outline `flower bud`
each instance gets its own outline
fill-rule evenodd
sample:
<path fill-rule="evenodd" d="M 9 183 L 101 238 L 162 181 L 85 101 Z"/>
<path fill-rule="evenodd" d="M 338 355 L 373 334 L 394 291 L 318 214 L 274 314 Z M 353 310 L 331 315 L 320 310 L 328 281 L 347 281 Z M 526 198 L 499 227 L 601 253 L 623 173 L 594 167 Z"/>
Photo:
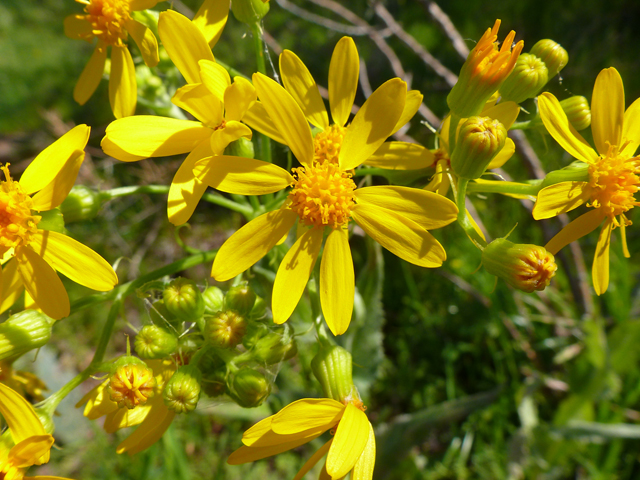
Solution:
<path fill-rule="evenodd" d="M 55 320 L 36 310 L 25 310 L 21 312 L 13 315 L 4 322 L 0 324 L 0 360 L 4 360 L 8 363 L 11 363 L 22 355 L 34 349 L 42 347 L 50 340 L 52 328 Z"/>
<path fill-rule="evenodd" d="M 178 340 L 177 336 L 167 330 L 156 325 L 145 325 L 136 336 L 134 342 L 135 349 L 138 355 L 144 359 L 159 359 L 170 355 L 176 351 L 178 346 Z"/>
<path fill-rule="evenodd" d="M 166 383 L 163 392 L 163 399 L 165 404 L 169 409 L 178 413 L 183 413 L 193 411 L 196 407 L 200 396 L 202 375 L 198 368 L 192 365 L 184 365 L 180 367 Z"/>
<path fill-rule="evenodd" d="M 270 365 L 285 361 L 294 357 L 297 353 L 297 347 L 291 327 L 271 332 L 259 339 L 251 353 L 255 360 L 266 365 Z"/>
<path fill-rule="evenodd" d="M 500 88 L 500 94 L 503 101 L 512 101 L 516 103 L 520 103 L 526 99 L 535 97 L 548 81 L 548 69 L 544 62 L 539 58 L 531 54 L 521 54 L 518 59 L 515 67 L 510 75 L 504 82 Z"/>
<path fill-rule="evenodd" d="M 211 316 L 205 317 L 204 337 L 208 341 L 215 347 L 227 349 L 234 348 L 241 343 L 247 329 L 247 323 L 245 319 L 234 310 L 228 310 L 224 312 L 219 312 Z"/>
<path fill-rule="evenodd" d="M 251 311 L 256 301 L 256 293 L 250 288 L 246 282 L 246 283 L 230 288 L 225 297 L 225 303 L 226 307 L 237 311 L 242 315 L 248 315 Z"/>
<path fill-rule="evenodd" d="M 65 223 L 87 220 L 91 220 L 97 216 L 105 199 L 105 195 L 98 191 L 89 187 L 81 185 L 74 185 L 68 195 L 59 207 L 64 219 Z"/>
<path fill-rule="evenodd" d="M 194 281 L 180 277 L 173 280 L 163 291 L 163 298 L 166 308 L 174 315 L 184 321 L 193 322 L 197 321 L 204 314 L 204 301 L 201 293 Z"/>
<path fill-rule="evenodd" d="M 451 156 L 451 165 L 455 174 L 462 178 L 471 179 L 479 178 L 485 171 L 490 162 L 503 149 L 507 136 L 507 130 L 498 120 L 487 117 L 479 117 L 475 116 L 467 119 L 460 127 L 455 148 Z"/>
<path fill-rule="evenodd" d="M 202 390 L 208 397 L 214 398 L 224 394 L 226 390 L 226 367 L 222 367 L 214 371 L 203 375 L 202 384 Z"/>
<path fill-rule="evenodd" d="M 554 76 L 560 72 L 564 68 L 568 62 L 568 53 L 561 45 L 550 39 L 544 39 L 539 41 L 531 48 L 530 53 L 541 59 L 547 66 L 550 78 Z"/>
<path fill-rule="evenodd" d="M 243 346 L 248 349 L 252 349 L 258 342 L 261 338 L 270 333 L 270 329 L 265 323 L 261 322 L 252 321 L 248 323 L 246 332 L 243 337 L 242 342 Z"/>
<path fill-rule="evenodd" d="M 318 352 L 311 361 L 311 367 L 314 375 L 321 385 L 325 396 L 341 402 L 348 398 L 351 394 L 353 389 L 352 372 L 352 359 L 351 355 L 348 351 L 341 347 L 322 342 Z"/>
<path fill-rule="evenodd" d="M 254 149 L 254 145 L 252 141 L 247 139 L 241 136 L 239 139 L 232 142 L 227 146 L 224 152 L 224 155 L 244 157 L 245 158 L 253 159 L 255 154 Z"/>
<path fill-rule="evenodd" d="M 231 5 L 231 9 L 234 16 L 238 21 L 249 24 L 254 24 L 262 20 L 262 18 L 269 12 L 269 2 L 266 3 L 261 0 L 234 0 Z"/>
<path fill-rule="evenodd" d="M 124 407 L 131 409 L 139 405 L 145 404 L 147 400 L 153 396 L 155 392 L 156 382 L 153 372 L 143 361 L 135 357 L 127 355 L 120 358 L 114 365 L 114 371 L 109 380 L 108 389 L 109 395 L 111 400 L 117 403 L 119 407 Z"/>
<path fill-rule="evenodd" d="M 228 385 L 228 393 L 233 400 L 239 405 L 244 408 L 253 408 L 261 405 L 271 392 L 271 386 L 269 382 L 263 374 L 250 368 L 245 367 L 236 372 L 230 385 Z"/>
<path fill-rule="evenodd" d="M 219 288 L 214 286 L 209 286 L 202 294 L 205 306 L 205 314 L 213 314 L 224 309 L 224 300 L 225 296 L 223 291 Z"/>
<path fill-rule="evenodd" d="M 157 300 L 152 305 L 149 311 L 149 315 L 152 322 L 159 327 L 167 329 L 172 328 L 177 331 L 181 331 L 183 321 L 170 312 L 169 311 L 166 306 L 164 300 Z"/>
<path fill-rule="evenodd" d="M 251 310 L 250 315 L 251 319 L 260 320 L 266 319 L 267 310 L 267 306 L 265 301 L 261 296 L 257 296 L 254 304 Z"/>
<path fill-rule="evenodd" d="M 588 128 L 591 124 L 591 113 L 588 101 L 584 96 L 573 96 L 559 102 L 569 121 L 575 129 L 579 131 Z"/>
<path fill-rule="evenodd" d="M 515 244 L 503 238 L 498 238 L 490 243 L 484 250 L 482 254 L 482 263 L 488 272 L 503 279 L 513 287 L 528 293 L 544 290 L 549 284 L 557 269 L 554 256 L 543 247 L 529 244 Z"/>

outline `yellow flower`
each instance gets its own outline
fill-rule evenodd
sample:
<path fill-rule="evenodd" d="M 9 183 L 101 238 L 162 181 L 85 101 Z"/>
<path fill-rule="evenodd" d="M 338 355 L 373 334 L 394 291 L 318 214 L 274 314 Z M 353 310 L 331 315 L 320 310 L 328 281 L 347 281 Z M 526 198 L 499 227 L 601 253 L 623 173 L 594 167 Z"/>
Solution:
<path fill-rule="evenodd" d="M 351 480 L 368 480 L 372 478 L 375 460 L 375 437 L 373 429 L 364 412 L 364 407 L 359 399 L 348 400 L 342 403 L 332 399 L 302 399 L 292 403 L 276 414 L 261 421 L 244 433 L 242 440 L 244 445 L 230 455 L 227 463 L 234 465 L 245 463 L 272 456 L 297 447 L 313 440 L 330 429 L 333 437 L 320 448 L 304 465 L 293 480 L 299 480 L 327 454 L 327 459 L 320 478 L 342 478 L 351 471 Z"/>
<path fill-rule="evenodd" d="M 0 183 L 0 255 L 6 263 L 2 266 L 0 304 L 0 312 L 11 306 L 25 287 L 29 297 L 25 303 L 32 302 L 46 314 L 56 320 L 69 315 L 69 298 L 56 270 L 75 282 L 98 291 L 110 291 L 117 283 L 118 279 L 112 268 L 101 256 L 79 242 L 63 234 L 38 228 L 41 218 L 36 213 L 54 209 L 65 199 L 74 183 L 84 157 L 84 149 L 91 129 L 85 125 L 79 125 L 68 132 L 38 155 L 25 170 L 19 182 L 12 179 L 6 166 L 1 167 L 6 179 Z"/>
<path fill-rule="evenodd" d="M 171 100 L 174 104 L 192 114 L 197 121 L 143 115 L 118 119 L 109 125 L 101 145 L 105 153 L 123 161 L 131 162 L 146 158 L 190 153 L 176 173 L 171 185 L 168 200 L 168 217 L 173 224 L 179 225 L 187 222 L 207 187 L 193 175 L 194 163 L 203 158 L 221 154 L 230 143 L 242 137 L 251 139 L 252 130 L 241 122 L 246 111 L 256 100 L 255 90 L 249 81 L 237 76 L 232 84 L 228 72 L 215 62 L 205 36 L 192 21 L 172 10 L 160 13 L 159 34 L 170 56 L 189 84 L 179 89 Z"/>
<path fill-rule="evenodd" d="M 150 29 L 131 17 L 131 12 L 153 8 L 160 0 L 75 0 L 84 5 L 85 14 L 67 16 L 64 22 L 65 34 L 72 39 L 79 39 L 91 42 L 95 37 L 99 40 L 89 61 L 83 71 L 74 90 L 74 98 L 81 106 L 92 96 L 100 82 L 103 74 L 107 56 L 107 48 L 111 46 L 111 63 L 109 83 L 109 98 L 112 110 L 116 118 L 134 115 L 137 99 L 137 88 L 134 63 L 126 43 L 130 34 L 140 49 L 144 62 L 151 67 L 156 66 L 159 60 L 157 40 Z"/>
<path fill-rule="evenodd" d="M 631 224 L 625 213 L 639 204 L 634 197 L 640 185 L 640 157 L 634 155 L 640 143 L 640 98 L 625 111 L 624 89 L 622 79 L 615 68 L 608 68 L 601 71 L 596 80 L 592 98 L 592 131 L 596 150 L 592 149 L 579 133 L 571 126 L 559 102 L 552 94 L 544 93 L 538 97 L 540 115 L 547 130 L 570 155 L 585 163 L 585 181 L 571 181 L 558 183 L 540 190 L 533 212 L 534 219 L 549 218 L 572 210 L 585 203 L 591 210 L 577 218 L 559 232 L 545 247 L 554 255 L 563 247 L 603 225 L 597 243 L 592 273 L 595 292 L 599 295 L 606 291 L 609 283 L 609 248 L 612 229 L 620 227 L 624 256 L 629 257 L 624 227 Z"/>
<path fill-rule="evenodd" d="M 20 395 L 31 400 L 34 403 L 44 400 L 43 391 L 48 390 L 47 386 L 39 377 L 32 373 L 13 369 L 12 365 L 0 360 L 0 383 L 7 385 L 14 390 Z"/>
<path fill-rule="evenodd" d="M 354 296 L 354 271 L 348 240 L 348 224 L 351 219 L 380 244 L 401 258 L 419 266 L 439 267 L 446 257 L 443 247 L 427 230 L 444 226 L 455 220 L 458 210 L 451 201 L 433 193 L 404 187 L 379 186 L 356 189 L 350 171 L 365 161 L 390 135 L 403 112 L 406 84 L 399 79 L 390 80 L 375 91 L 362 107 L 345 131 L 337 163 L 315 161 L 312 133 L 302 111 L 290 94 L 276 82 L 261 74 L 254 74 L 254 85 L 269 116 L 302 166 L 293 170 L 293 175 L 278 166 L 258 160 L 224 156 L 205 159 L 197 164 L 195 172 L 203 182 L 214 188 L 230 193 L 249 195 L 273 193 L 292 186 L 288 199 L 280 209 L 261 215 L 247 224 L 226 241 L 217 255 L 212 268 L 212 276 L 219 281 L 231 279 L 253 265 L 286 236 L 296 222 L 307 227 L 284 258 L 278 270 L 274 286 L 272 304 L 274 321 L 280 325 L 288 319 L 300 299 L 320 251 L 326 226 L 331 230 L 326 240 L 320 268 L 320 297 L 323 311 L 329 327 L 335 335 L 345 333 L 350 321 Z"/>
<path fill-rule="evenodd" d="M 147 360 L 147 365 L 152 369 L 155 376 L 155 387 L 153 392 L 144 391 L 140 393 L 138 389 L 150 384 L 143 372 L 143 379 L 136 378 L 131 388 L 136 391 L 128 393 L 123 391 L 121 383 L 117 383 L 119 388 L 114 397 L 127 396 L 137 401 L 131 402 L 132 408 L 123 403 L 121 407 L 116 401 L 111 399 L 110 389 L 110 380 L 108 379 L 87 393 L 77 404 L 76 409 L 86 403 L 84 414 L 90 421 L 106 415 L 103 427 L 107 433 L 113 433 L 122 428 L 140 425 L 133 433 L 118 445 L 116 452 L 120 454 L 125 452 L 131 455 L 142 451 L 151 446 L 161 438 L 173 420 L 175 412 L 168 409 L 163 400 L 162 391 L 166 382 L 176 372 L 176 366 L 172 360 Z M 141 402 L 143 395 L 145 401 Z"/>
<path fill-rule="evenodd" d="M 22 480 L 26 471 L 30 466 L 43 464 L 48 462 L 50 457 L 50 450 L 55 438 L 46 432 L 41 422 L 30 404 L 16 392 L 7 386 L 0 384 L 0 411 L 6 422 L 8 429 L 0 438 L 0 477 L 4 480 Z M 44 480 L 53 478 L 64 480 L 60 477 L 42 476 L 28 477 L 28 480 Z"/>

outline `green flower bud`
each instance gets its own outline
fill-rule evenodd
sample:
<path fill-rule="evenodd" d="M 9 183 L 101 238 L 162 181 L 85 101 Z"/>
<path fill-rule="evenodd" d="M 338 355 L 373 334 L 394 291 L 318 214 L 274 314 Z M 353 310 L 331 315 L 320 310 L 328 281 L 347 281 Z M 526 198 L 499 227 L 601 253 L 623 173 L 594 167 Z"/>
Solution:
<path fill-rule="evenodd" d="M 225 155 L 236 156 L 252 159 L 254 158 L 254 145 L 252 141 L 242 137 L 237 140 L 230 143 L 227 147 L 224 152 Z"/>
<path fill-rule="evenodd" d="M 44 346 L 51 338 L 52 325 L 54 324 L 55 320 L 36 310 L 26 310 L 13 315 L 4 322 L 0 324 L 0 360 L 3 360 L 10 364 L 19 357 L 32 350 Z"/>
<path fill-rule="evenodd" d="M 107 389 L 111 400 L 117 403 L 120 408 L 124 407 L 132 409 L 139 405 L 143 405 L 150 398 L 155 394 L 156 380 L 152 370 L 141 359 L 128 355 L 120 358 L 114 364 L 113 372 L 110 377 Z"/>
<path fill-rule="evenodd" d="M 176 335 L 156 325 L 145 325 L 136 336 L 134 342 L 135 350 L 141 358 L 148 359 L 159 359 L 170 355 L 176 351 L 178 347 L 178 339 Z"/>
<path fill-rule="evenodd" d="M 591 113 L 588 101 L 584 96 L 572 96 L 559 102 L 569 121 L 575 129 L 579 131 L 588 128 L 591 124 Z"/>
<path fill-rule="evenodd" d="M 539 58 L 531 54 L 521 54 L 518 59 L 514 69 L 501 86 L 499 91 L 503 101 L 512 101 L 516 103 L 520 103 L 526 99 L 535 97 L 548 81 L 548 69 L 544 62 Z"/>
<path fill-rule="evenodd" d="M 259 340 L 270 332 L 270 328 L 263 322 L 248 322 L 247 331 L 243 337 L 242 342 L 243 346 L 248 349 L 252 349 L 258 342 Z"/>
<path fill-rule="evenodd" d="M 205 305 L 205 314 L 213 314 L 224 309 L 224 300 L 225 296 L 223 291 L 219 287 L 211 286 L 206 289 L 202 294 Z"/>
<path fill-rule="evenodd" d="M 224 394 L 226 390 L 226 366 L 221 366 L 217 370 L 207 373 L 203 373 L 202 383 L 201 384 L 203 392 L 209 397 L 214 398 Z"/>
<path fill-rule="evenodd" d="M 183 413 L 193 411 L 196 407 L 200 396 L 202 375 L 197 367 L 190 365 L 185 365 L 180 367 L 166 383 L 163 392 L 163 399 L 165 404 L 169 409 L 178 413 Z"/>
<path fill-rule="evenodd" d="M 259 320 L 266 319 L 267 310 L 267 306 L 265 301 L 261 296 L 257 296 L 254 304 L 249 315 L 252 319 Z"/>
<path fill-rule="evenodd" d="M 257 407 L 263 403 L 269 395 L 271 391 L 271 385 L 263 374 L 250 368 L 245 367 L 239 370 L 233 377 L 233 381 L 228 387 L 228 393 L 233 400 L 239 405 L 244 408 L 252 408 Z"/>
<path fill-rule="evenodd" d="M 228 310 L 224 312 L 219 312 L 211 316 L 205 317 L 204 337 L 208 341 L 215 347 L 227 349 L 234 348 L 241 343 L 247 329 L 247 323 L 245 319 L 234 310 Z"/>
<path fill-rule="evenodd" d="M 541 59 L 546 65 L 551 78 L 560 72 L 564 68 L 568 62 L 568 53 L 561 45 L 550 39 L 544 39 L 539 41 L 531 48 L 530 53 Z"/>
<path fill-rule="evenodd" d="M 528 293 L 544 290 L 549 284 L 557 269 L 554 256 L 543 247 L 529 244 L 515 244 L 503 238 L 498 238 L 490 243 L 482 252 L 482 263 L 488 272 L 503 279 L 513 287 Z"/>
<path fill-rule="evenodd" d="M 311 367 L 314 375 L 321 385 L 324 393 L 326 397 L 339 401 L 344 401 L 351 396 L 353 390 L 352 371 L 352 358 L 350 353 L 342 347 L 322 342 L 318 352 L 311 361 Z"/>
<path fill-rule="evenodd" d="M 254 24 L 262 20 L 262 18 L 269 12 L 269 2 L 266 3 L 261 0 L 234 0 L 231 5 L 231 9 L 234 16 L 238 21 L 249 24 Z"/>
<path fill-rule="evenodd" d="M 172 314 L 184 321 L 193 322 L 197 321 L 203 315 L 205 307 L 201 292 L 194 281 L 180 277 L 173 280 L 163 291 L 163 299 L 166 307 Z"/>
<path fill-rule="evenodd" d="M 170 312 L 167 308 L 163 300 L 157 300 L 152 305 L 149 311 L 149 316 L 154 324 L 162 328 L 172 328 L 176 331 L 181 331 L 182 327 L 183 321 Z"/>
<path fill-rule="evenodd" d="M 270 365 L 285 361 L 294 357 L 297 353 L 297 347 L 295 339 L 291 333 L 293 333 L 291 328 L 282 328 L 282 331 L 274 331 L 259 339 L 252 351 L 253 358 L 257 361 L 266 365 Z"/>
<path fill-rule="evenodd" d="M 458 135 L 456 146 L 451 156 L 451 165 L 455 174 L 462 178 L 469 179 L 479 178 L 485 171 L 490 162 L 503 149 L 507 136 L 507 130 L 498 120 L 487 117 L 474 116 L 467 119 L 461 126 Z"/>
<path fill-rule="evenodd" d="M 227 293 L 225 297 L 225 303 L 226 307 L 237 311 L 242 315 L 248 315 L 251 311 L 256 301 L 256 295 L 246 282 L 231 288 Z"/>
<path fill-rule="evenodd" d="M 74 185 L 68 195 L 59 207 L 66 223 L 94 219 L 98 214 L 104 201 L 106 199 L 104 194 L 96 190 L 86 186 L 80 185 Z"/>

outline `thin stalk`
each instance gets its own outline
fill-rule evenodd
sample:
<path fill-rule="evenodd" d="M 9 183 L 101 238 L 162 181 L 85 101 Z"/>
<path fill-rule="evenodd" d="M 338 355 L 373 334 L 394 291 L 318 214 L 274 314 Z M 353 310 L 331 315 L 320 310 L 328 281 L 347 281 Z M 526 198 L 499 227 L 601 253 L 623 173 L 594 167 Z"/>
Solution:
<path fill-rule="evenodd" d="M 467 188 L 467 192 L 482 193 L 517 194 L 515 195 L 527 195 L 536 196 L 541 187 L 540 182 L 536 184 L 524 184 L 513 182 L 478 183 L 473 182 L 468 184 Z"/>
<path fill-rule="evenodd" d="M 264 75 L 267 75 L 265 56 L 265 50 L 263 40 L 263 32 L 259 22 L 251 24 L 251 29 L 254 42 L 254 48 L 256 57 L 258 72 Z M 272 162 L 271 151 L 271 141 L 269 137 L 259 133 L 259 140 L 261 160 L 271 163 Z"/>
<path fill-rule="evenodd" d="M 467 216 L 466 203 L 466 192 L 469 179 L 459 178 L 456 193 L 456 204 L 459 210 L 457 219 L 459 224 L 460 224 L 469 238 L 479 249 L 483 250 L 487 245 L 486 241 L 480 236 Z"/>

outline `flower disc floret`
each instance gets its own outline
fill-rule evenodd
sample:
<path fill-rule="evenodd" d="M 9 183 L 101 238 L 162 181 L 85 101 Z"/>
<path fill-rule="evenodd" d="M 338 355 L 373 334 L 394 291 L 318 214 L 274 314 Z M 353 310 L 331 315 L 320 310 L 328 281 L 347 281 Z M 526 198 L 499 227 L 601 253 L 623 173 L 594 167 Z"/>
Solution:
<path fill-rule="evenodd" d="M 344 137 L 346 129 L 338 125 L 332 125 L 323 131 L 316 134 L 314 138 L 314 159 L 316 162 L 323 163 L 328 161 L 337 165 L 338 163 L 338 158 Z"/>
<path fill-rule="evenodd" d="M 91 40 L 93 36 L 97 37 L 107 45 L 116 46 L 123 46 L 127 38 L 127 33 L 125 28 L 125 24 L 130 18 L 130 6 L 128 0 L 84 0 L 79 3 L 86 3 L 85 10 L 86 14 L 85 19 L 91 24 L 92 28 L 91 34 L 86 34 L 86 40 Z"/>
<path fill-rule="evenodd" d="M 131 409 L 139 405 L 146 403 L 148 399 L 154 395 L 154 390 L 156 386 L 156 380 L 151 369 L 143 365 L 135 363 L 118 367 L 110 379 L 109 386 L 109 391 L 111 400 L 117 403 L 119 407 L 125 407 Z"/>
<path fill-rule="evenodd" d="M 342 171 L 338 165 L 331 163 L 317 163 L 310 167 L 300 167 L 293 170 L 296 180 L 290 193 L 291 209 L 298 214 L 300 221 L 306 225 L 320 228 L 328 226 L 336 229 L 348 224 L 351 214 L 351 209 L 354 204 L 354 191 L 356 187 L 349 173 Z"/>
<path fill-rule="evenodd" d="M 6 179 L 0 183 L 0 255 L 2 255 L 11 248 L 15 248 L 21 245 L 25 245 L 29 243 L 32 235 L 37 232 L 37 225 L 41 217 L 32 215 L 31 208 L 32 204 L 32 200 L 30 196 L 26 194 L 23 188 L 19 183 L 12 180 L 7 166 L 1 167 Z"/>

